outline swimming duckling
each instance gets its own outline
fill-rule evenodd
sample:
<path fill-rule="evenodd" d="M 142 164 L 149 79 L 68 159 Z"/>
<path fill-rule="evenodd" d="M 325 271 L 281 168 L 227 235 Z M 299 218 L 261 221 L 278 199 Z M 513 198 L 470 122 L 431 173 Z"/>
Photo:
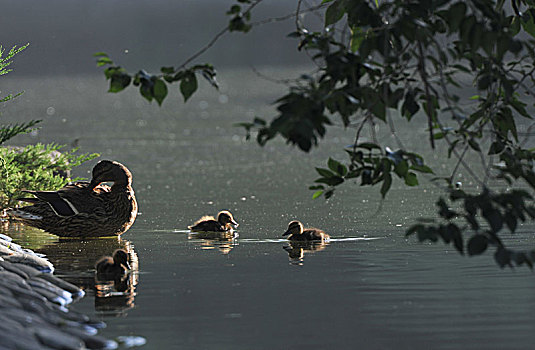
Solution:
<path fill-rule="evenodd" d="M 315 228 L 304 228 L 301 222 L 296 220 L 289 223 L 287 231 L 281 236 L 285 236 L 289 235 L 288 240 L 293 241 L 325 241 L 330 239 L 330 236 L 322 230 Z"/>
<path fill-rule="evenodd" d="M 217 219 L 211 216 L 203 216 L 192 225 L 187 227 L 192 231 L 197 232 L 221 232 L 232 231 L 233 227 L 236 228 L 239 226 L 229 211 L 225 210 L 218 213 Z"/>
<path fill-rule="evenodd" d="M 130 269 L 129 261 L 129 255 L 125 250 L 121 249 L 116 249 L 113 254 L 113 258 L 109 256 L 103 257 L 96 262 L 95 267 L 98 275 L 110 276 L 114 276 L 123 275 L 126 271 Z"/>

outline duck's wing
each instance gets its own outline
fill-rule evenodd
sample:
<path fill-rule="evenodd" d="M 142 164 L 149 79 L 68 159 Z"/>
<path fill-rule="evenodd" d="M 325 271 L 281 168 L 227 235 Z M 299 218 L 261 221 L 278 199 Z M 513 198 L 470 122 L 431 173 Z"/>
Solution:
<path fill-rule="evenodd" d="M 316 228 L 310 227 L 312 228 L 308 228 L 303 231 L 303 235 L 307 237 L 308 240 L 323 240 L 325 236 L 327 236 L 324 231 Z"/>
<path fill-rule="evenodd" d="M 36 203 L 41 202 L 46 202 L 56 214 L 56 215 L 64 217 L 71 216 L 78 214 L 78 209 L 67 199 L 62 197 L 59 192 L 53 191 L 29 191 L 25 190 L 23 192 L 32 194 L 37 197 L 36 199 L 26 198 L 20 199 L 24 201 Z"/>
<path fill-rule="evenodd" d="M 35 203 L 43 202 L 49 205 L 56 215 L 63 217 L 67 217 L 75 215 L 82 211 L 79 204 L 82 203 L 90 196 L 89 187 L 89 182 L 77 182 L 75 183 L 71 183 L 57 191 L 33 191 L 25 190 L 21 192 L 33 194 L 36 198 L 35 199 L 29 198 L 22 198 L 21 200 L 26 202 Z"/>

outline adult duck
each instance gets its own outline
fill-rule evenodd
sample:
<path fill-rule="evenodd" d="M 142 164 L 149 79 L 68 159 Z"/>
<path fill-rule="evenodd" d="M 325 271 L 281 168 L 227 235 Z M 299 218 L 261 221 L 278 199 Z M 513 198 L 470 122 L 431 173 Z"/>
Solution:
<path fill-rule="evenodd" d="M 114 251 L 114 252 L 112 257 L 108 256 L 103 257 L 96 262 L 95 267 L 97 272 L 97 276 L 102 277 L 114 277 L 123 275 L 126 271 L 130 269 L 128 253 L 122 249 L 118 249 Z"/>
<path fill-rule="evenodd" d="M 304 228 L 303 224 L 296 220 L 290 222 L 287 231 L 281 236 L 288 236 L 287 239 L 291 241 L 327 241 L 331 237 L 322 230 L 315 228 Z"/>
<path fill-rule="evenodd" d="M 218 212 L 217 218 L 210 216 L 203 216 L 192 225 L 187 227 L 192 231 L 195 232 L 226 232 L 231 231 L 239 225 L 234 219 L 232 214 L 228 210 Z"/>
<path fill-rule="evenodd" d="M 135 220 L 138 208 L 133 189 L 131 172 L 121 163 L 107 160 L 103 160 L 96 164 L 92 171 L 92 182 L 78 182 L 70 184 L 57 191 L 23 191 L 32 194 L 37 198 L 20 198 L 21 201 L 32 203 L 34 205 L 18 208 L 7 209 L 8 215 L 26 224 L 43 230 L 61 237 L 96 237 L 121 235 L 131 227 Z M 110 188 L 103 182 L 114 182 Z"/>

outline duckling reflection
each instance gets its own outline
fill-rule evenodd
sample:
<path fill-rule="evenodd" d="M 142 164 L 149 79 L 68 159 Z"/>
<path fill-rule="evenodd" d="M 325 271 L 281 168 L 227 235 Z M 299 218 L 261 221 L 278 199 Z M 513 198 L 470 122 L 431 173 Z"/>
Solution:
<path fill-rule="evenodd" d="M 127 271 L 131 269 L 129 262 L 129 258 L 128 253 L 122 249 L 118 249 L 113 252 L 113 257 L 105 256 L 100 259 L 96 262 L 95 268 L 97 272 L 97 278 L 100 280 L 107 280 L 114 279 L 118 276 L 124 275 Z"/>
<path fill-rule="evenodd" d="M 118 249 L 113 252 L 113 257 L 106 256 L 98 260 L 95 265 L 96 272 L 95 279 L 95 310 L 109 312 L 115 315 L 121 314 L 128 309 L 134 307 L 135 287 L 137 283 L 137 274 L 134 274 L 131 270 L 130 264 L 131 260 L 128 253 L 122 249 Z"/>
<path fill-rule="evenodd" d="M 129 241 L 117 238 L 80 239 L 66 238 L 59 239 L 48 234 L 49 237 L 53 237 L 55 241 L 47 243 L 38 247 L 33 247 L 34 251 L 45 254 L 56 269 L 56 273 L 69 282 L 87 290 L 93 290 L 95 281 L 95 263 L 98 258 L 109 254 L 117 249 L 121 249 L 127 252 L 129 257 L 129 263 L 132 270 L 138 271 L 138 258 L 133 244 Z M 26 239 L 28 242 L 34 236 L 32 231 L 32 236 Z M 133 279 L 137 279 L 138 274 L 133 274 Z"/>
<path fill-rule="evenodd" d="M 192 231 L 195 232 L 232 232 L 233 228 L 237 228 L 239 225 L 234 219 L 231 213 L 227 209 L 219 212 L 216 219 L 211 216 L 203 216 L 192 225 L 187 227 Z"/>
<path fill-rule="evenodd" d="M 302 223 L 296 220 L 289 222 L 287 231 L 281 236 L 288 236 L 287 240 L 294 241 L 319 241 L 324 242 L 329 240 L 331 237 L 322 230 L 315 228 L 304 228 Z"/>
<path fill-rule="evenodd" d="M 323 250 L 330 244 L 325 241 L 289 241 L 287 245 L 283 246 L 283 248 L 288 254 L 289 260 L 291 265 L 303 265 L 305 253 L 312 253 Z"/>
<path fill-rule="evenodd" d="M 194 233 L 188 233 L 188 239 L 199 243 L 202 250 L 211 250 L 218 249 L 220 253 L 224 255 L 228 255 L 234 247 L 234 246 L 238 245 L 236 238 L 238 237 L 238 234 L 234 232 L 198 232 Z"/>
<path fill-rule="evenodd" d="M 117 277 L 113 280 L 97 281 L 95 283 L 95 311 L 104 312 L 117 316 L 124 314 L 129 309 L 134 307 L 135 294 L 135 288 L 131 281 L 133 280 L 128 277 L 130 274 Z"/>

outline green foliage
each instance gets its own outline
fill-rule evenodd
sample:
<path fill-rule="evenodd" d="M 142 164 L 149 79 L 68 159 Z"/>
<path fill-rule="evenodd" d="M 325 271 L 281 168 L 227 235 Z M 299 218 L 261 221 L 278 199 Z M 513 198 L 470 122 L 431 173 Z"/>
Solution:
<path fill-rule="evenodd" d="M 151 75 L 143 70 L 133 75 L 129 74 L 124 68 L 115 65 L 106 53 L 100 52 L 93 55 L 97 58 L 97 66 L 102 67 L 107 66 L 104 71 L 106 79 L 110 81 L 110 86 L 108 92 L 116 93 L 122 91 L 132 83 L 134 86 L 138 86 L 141 95 L 151 103 L 154 99 L 160 106 L 168 94 L 168 88 L 166 84 L 179 83 L 181 93 L 185 102 L 191 97 L 198 87 L 197 74 L 199 74 L 217 89 L 216 72 L 212 65 L 208 64 L 199 65 L 195 65 L 189 68 L 162 67 L 160 75 Z"/>
<path fill-rule="evenodd" d="M 22 134 L 30 132 L 35 129 L 32 127 L 41 122 L 38 120 L 33 120 L 26 123 L 20 123 L 12 125 L 0 125 L 0 145 L 18 134 Z M 4 57 L 5 50 L 0 44 L 0 76 L 8 73 L 12 70 L 7 68 L 13 63 L 12 58 L 26 48 L 29 44 L 23 46 L 18 48 L 15 46 L 12 47 L 8 53 Z M 4 97 L 0 98 L 0 103 L 9 101 L 21 95 L 24 92 L 21 92 L 14 95 L 10 94 Z"/>
<path fill-rule="evenodd" d="M 0 128 L 0 145 L 1 145 L 8 140 L 15 136 L 19 134 L 23 134 L 28 133 L 36 128 L 32 128 L 41 121 L 38 120 L 33 120 L 26 123 L 20 123 L 12 125 L 2 125 Z"/>
<path fill-rule="evenodd" d="M 15 55 L 19 53 L 26 48 L 30 44 L 27 44 L 21 47 L 13 46 L 8 53 L 4 57 L 5 50 L 0 44 L 0 76 L 7 74 L 13 70 L 8 68 L 12 64 L 13 60 L 12 60 Z M 21 92 L 14 95 L 12 94 L 0 98 L 0 102 L 6 102 L 19 96 L 23 93 Z"/>
<path fill-rule="evenodd" d="M 332 196 L 336 187 L 349 180 L 360 178 L 360 182 L 361 186 L 382 183 L 380 192 L 383 198 L 385 197 L 391 187 L 393 175 L 404 180 L 405 184 L 409 186 L 417 186 L 418 182 L 416 172 L 425 173 L 433 173 L 432 169 L 423 164 L 423 157 L 414 153 L 408 153 L 402 150 L 392 151 L 387 147 L 384 152 L 374 143 L 362 143 L 345 150 L 350 155 L 351 163 L 347 166 L 336 160 L 329 158 L 328 163 L 328 169 L 322 168 L 316 168 L 316 170 L 321 177 L 314 181 L 320 185 L 311 186 L 310 189 L 316 191 L 313 196 L 316 198 L 323 194 L 328 198 Z"/>
<path fill-rule="evenodd" d="M 228 30 L 231 32 L 235 31 L 240 32 L 246 33 L 251 30 L 252 26 L 249 22 L 251 18 L 251 14 L 248 10 L 242 13 L 242 6 L 235 4 L 228 10 L 226 14 L 232 17 L 229 23 Z M 238 0 L 239 3 L 251 4 L 251 0 Z"/>
<path fill-rule="evenodd" d="M 52 144 L 45 145 L 41 144 L 25 146 L 24 148 L 10 147 L 0 147 L 0 210 L 13 206 L 17 204 L 17 199 L 23 195 L 21 190 L 56 190 L 70 182 L 80 180 L 79 178 L 71 179 L 66 176 L 70 170 L 86 161 L 93 159 L 99 154 L 87 154 L 75 155 L 76 149 L 64 152 L 59 152 L 64 146 Z"/>
<path fill-rule="evenodd" d="M 4 56 L 5 50 L 0 44 L 0 75 L 4 75 L 10 72 L 12 70 L 7 68 L 7 67 L 11 65 L 13 61 L 12 60 L 15 55 L 19 53 L 26 48 L 30 44 L 25 45 L 17 48 L 17 45 L 13 46 L 7 54 L 8 55 Z"/>

